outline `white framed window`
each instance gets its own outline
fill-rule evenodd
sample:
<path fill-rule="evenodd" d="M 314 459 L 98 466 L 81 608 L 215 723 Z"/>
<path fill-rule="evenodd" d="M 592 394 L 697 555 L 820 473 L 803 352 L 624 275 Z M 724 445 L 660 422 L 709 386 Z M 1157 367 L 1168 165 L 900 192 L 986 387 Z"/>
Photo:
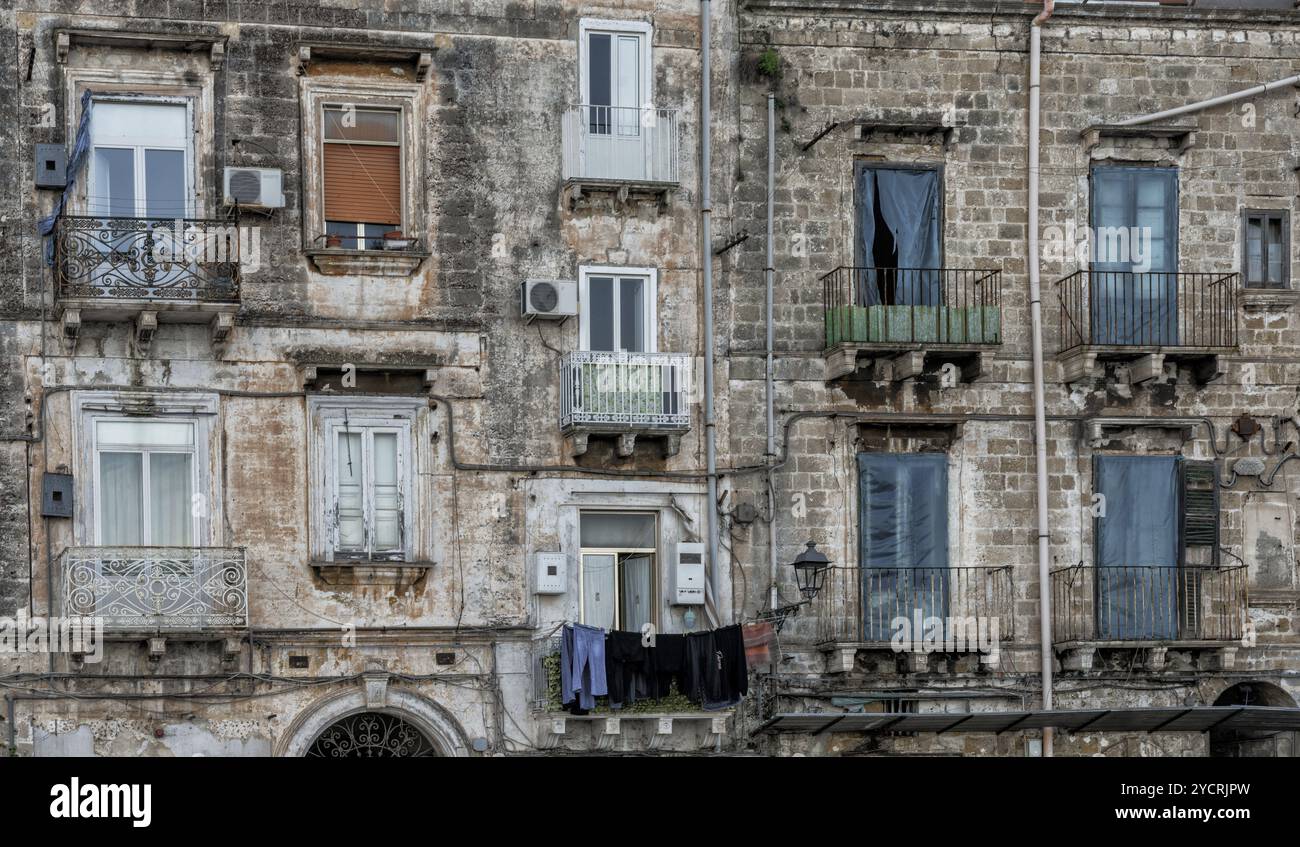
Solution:
<path fill-rule="evenodd" d="M 336 398 L 312 397 L 310 403 L 312 421 L 313 557 L 329 562 L 413 561 L 416 549 L 414 517 L 417 513 L 415 497 L 417 468 L 414 453 L 416 414 L 423 401 L 392 398 Z"/>
<path fill-rule="evenodd" d="M 632 268 L 601 266 L 580 267 L 580 347 L 585 351 L 657 352 L 657 270 L 652 268 Z"/>
<path fill-rule="evenodd" d="M 215 428 L 219 402 L 214 395 L 179 393 L 147 398 L 113 392 L 75 391 L 74 406 L 79 469 L 74 472 L 77 487 L 75 536 L 80 544 L 108 547 L 195 547 L 220 545 L 220 485 Z"/>
<path fill-rule="evenodd" d="M 653 103 L 653 79 L 651 55 L 652 25 L 644 22 L 591 19 L 581 19 L 579 31 L 579 79 L 581 103 L 588 107 L 586 118 L 588 132 L 593 135 L 618 136 L 639 136 L 642 124 L 639 111 Z"/>
<path fill-rule="evenodd" d="M 639 631 L 645 623 L 656 623 L 657 615 L 658 580 L 657 576 L 658 516 L 655 512 L 584 511 L 580 515 L 580 605 L 583 624 L 612 630 Z"/>
<path fill-rule="evenodd" d="M 193 217 L 193 103 L 189 98 L 115 95 L 93 97 L 90 136 L 88 210 L 91 215 L 124 218 L 143 217 L 167 219 Z"/>

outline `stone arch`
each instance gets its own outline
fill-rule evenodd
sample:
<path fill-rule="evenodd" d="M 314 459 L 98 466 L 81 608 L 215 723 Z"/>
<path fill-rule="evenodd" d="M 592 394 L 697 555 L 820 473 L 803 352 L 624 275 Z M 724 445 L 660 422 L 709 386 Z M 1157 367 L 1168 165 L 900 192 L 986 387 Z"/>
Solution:
<path fill-rule="evenodd" d="M 365 691 L 360 689 L 340 693 L 311 705 L 297 716 L 277 745 L 276 756 L 295 757 L 305 756 L 313 744 L 326 730 L 347 718 L 364 713 L 373 713 L 395 717 L 409 724 L 422 733 L 438 756 L 469 756 L 470 748 L 461 726 L 441 706 L 413 692 L 389 687 L 382 705 L 368 705 Z"/>
<path fill-rule="evenodd" d="M 1209 741 L 1210 755 L 1214 757 L 1264 757 L 1300 755 L 1296 732 L 1255 732 L 1217 729 L 1211 731 Z M 1225 687 L 1213 702 L 1215 706 L 1255 705 L 1293 708 L 1297 705 L 1295 699 L 1279 686 L 1273 683 L 1253 680 L 1241 682 Z"/>

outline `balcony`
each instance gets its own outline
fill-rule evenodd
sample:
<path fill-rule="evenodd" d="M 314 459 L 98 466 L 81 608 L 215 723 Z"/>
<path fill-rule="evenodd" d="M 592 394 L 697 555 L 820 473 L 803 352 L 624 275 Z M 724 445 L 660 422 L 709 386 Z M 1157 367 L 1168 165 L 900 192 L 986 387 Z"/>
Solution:
<path fill-rule="evenodd" d="M 1187 364 L 1198 382 L 1208 382 L 1222 373 L 1219 355 L 1232 352 L 1238 346 L 1237 299 L 1240 282 L 1238 273 L 1122 272 L 1083 270 L 1056 283 L 1060 305 L 1061 344 L 1058 356 L 1065 370 L 1064 381 L 1068 383 L 1090 378 L 1099 360 L 1129 361 L 1131 382 L 1166 381 L 1165 361 Z"/>
<path fill-rule="evenodd" d="M 919 375 L 928 363 L 952 362 L 960 365 L 966 380 L 974 379 L 981 369 L 981 355 L 1002 343 L 1001 271 L 945 268 L 839 267 L 822 277 L 825 314 L 825 355 L 828 381 L 855 373 L 859 356 L 890 362 L 890 379 L 900 380 Z"/>
<path fill-rule="evenodd" d="M 233 326 L 233 318 L 239 307 L 241 275 L 240 236 L 235 223 L 217 220 L 62 216 L 54 231 L 54 279 L 65 339 L 75 342 L 82 320 L 135 321 L 137 342 L 148 346 L 160 320 L 188 323 L 211 323 L 214 343 L 225 342 Z"/>
<path fill-rule="evenodd" d="M 103 617 L 105 630 L 121 632 L 188 632 L 230 629 L 247 626 L 248 607 L 247 574 L 244 550 L 234 548 L 129 547 L 76 547 L 65 550 L 62 557 L 64 616 Z"/>
<path fill-rule="evenodd" d="M 812 601 L 811 615 L 815 641 L 828 653 L 831 673 L 852 671 L 857 650 L 894 650 L 893 642 L 900 632 L 899 621 L 906 621 L 907 642 L 921 642 L 926 618 L 942 618 L 945 626 L 932 652 L 950 654 L 986 652 L 980 648 L 991 646 L 994 657 L 1000 643 L 1010 642 L 1014 636 L 1014 589 L 1011 566 L 886 568 L 834 566 L 827 572 L 823 586 Z M 926 653 L 910 649 L 903 652 L 912 671 L 925 669 Z"/>
<path fill-rule="evenodd" d="M 572 105 L 564 112 L 562 125 L 563 145 L 563 177 L 571 200 L 579 197 L 584 190 L 616 190 L 624 197 L 630 191 L 664 194 L 679 184 L 678 164 L 679 160 L 678 117 L 676 110 L 647 107 L 621 107 L 586 105 Z"/>
<path fill-rule="evenodd" d="M 1067 652 L 1066 669 L 1089 670 L 1097 647 L 1144 647 L 1156 652 L 1146 660 L 1163 664 L 1164 650 L 1170 646 L 1224 648 L 1242 642 L 1247 612 L 1246 565 L 1219 566 L 1193 565 L 1175 566 L 1133 565 L 1094 567 L 1079 565 L 1055 570 L 1050 574 L 1054 645 Z"/>
<path fill-rule="evenodd" d="M 631 457 L 637 435 L 664 438 L 664 456 L 676 455 L 680 446 L 680 435 L 691 428 L 690 404 L 692 381 L 691 357 L 685 355 L 666 353 L 575 351 L 563 356 L 560 363 L 560 429 L 569 442 L 574 456 L 585 454 L 591 434 L 617 436 L 617 453 L 621 458 Z"/>

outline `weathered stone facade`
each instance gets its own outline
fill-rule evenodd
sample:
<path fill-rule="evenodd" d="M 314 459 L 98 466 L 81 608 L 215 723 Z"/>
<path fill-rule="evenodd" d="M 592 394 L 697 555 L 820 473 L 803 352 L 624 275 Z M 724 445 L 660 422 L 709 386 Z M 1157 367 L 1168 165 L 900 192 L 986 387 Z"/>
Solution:
<path fill-rule="evenodd" d="M 0 147 L 10 165 L 0 187 L 0 357 L 0 614 L 66 612 L 68 548 L 96 548 L 94 415 L 195 416 L 206 435 L 195 546 L 241 549 L 247 606 L 240 624 L 112 634 L 100 665 L 62 654 L 0 655 L 12 710 L 0 714 L 18 755 L 301 755 L 338 720 L 377 712 L 401 718 L 442 755 L 602 751 L 1024 755 L 1033 734 L 884 736 L 755 732 L 774 714 L 851 709 L 1014 710 L 1040 702 L 1030 309 L 1026 271 L 1028 8 L 842 0 L 819 7 L 780 0 L 713 1 L 713 245 L 700 246 L 700 5 L 698 0 L 346 3 L 242 2 L 220 10 L 179 2 L 34 0 L 0 14 Z M 1300 336 L 1292 290 L 1237 292 L 1237 341 L 1229 351 L 1058 357 L 1065 331 L 1056 282 L 1082 267 L 1064 240 L 1089 225 L 1091 163 L 1136 163 L 1178 168 L 1178 271 L 1227 275 L 1242 268 L 1242 209 L 1298 211 L 1296 94 L 1290 87 L 1176 119 L 1182 132 L 1081 135 L 1089 129 L 1300 73 L 1298 13 L 1125 7 L 1059 9 L 1043 29 L 1042 146 L 1043 302 L 1053 567 L 1094 564 L 1093 457 L 1100 454 L 1176 455 L 1219 462 L 1222 561 L 1248 564 L 1250 638 L 1058 646 L 1057 705 L 1064 708 L 1211 704 L 1244 683 L 1268 706 L 1300 698 L 1294 503 L 1300 482 L 1277 465 L 1295 447 Z M 31 184 L 35 144 L 73 146 L 83 90 L 163 92 L 194 103 L 194 217 L 225 218 L 223 168 L 279 168 L 285 207 L 237 217 L 258 232 L 256 267 L 245 261 L 236 309 L 70 307 L 35 228 L 59 194 Z M 559 626 L 582 616 L 580 515 L 595 509 L 653 514 L 658 522 L 651 617 L 665 633 L 757 619 L 771 604 L 767 521 L 776 520 L 779 603 L 799 599 L 788 564 L 811 537 L 833 562 L 840 582 L 784 621 L 776 673 L 752 675 L 750 698 L 727 713 L 650 707 L 579 718 L 554 710 L 543 665 Z M 519 313 L 521 281 L 584 279 L 584 268 L 649 269 L 652 349 L 701 362 L 703 260 L 735 240 L 713 263 L 721 544 L 710 607 L 676 605 L 671 559 L 678 544 L 706 540 L 705 427 L 696 387 L 687 426 L 562 426 L 561 358 L 585 347 L 584 319 L 526 321 Z M 903 657 L 861 638 L 827 637 L 824 628 L 859 585 L 859 459 L 859 453 L 938 452 L 947 456 L 947 563 L 1007 580 L 997 665 L 970 653 Z M 829 352 L 822 276 L 854 261 L 854 162 L 940 167 L 943 267 L 998 271 L 1000 344 L 878 344 Z M 337 90 L 404 103 L 403 230 L 420 241 L 412 250 L 356 255 L 322 246 L 315 92 Z M 675 110 L 676 175 L 653 180 L 567 180 L 565 110 L 581 100 L 582 27 L 612 20 L 647 29 L 647 106 Z M 409 439 L 403 558 L 353 566 L 333 562 L 322 483 L 333 413 L 346 407 L 352 416 L 389 417 Z M 776 94 L 775 365 L 778 459 L 769 506 L 763 424 L 767 93 Z M 1058 755 L 1204 755 L 1207 735 L 1076 735 L 1057 738 Z M 73 475 L 74 516 L 43 517 L 41 483 L 54 472 Z M 565 591 L 538 594 L 535 553 L 565 553 Z M 1243 457 L 1261 457 L 1273 485 L 1232 470 Z M 1228 431 L 1243 413 L 1265 424 L 1261 435 Z"/>

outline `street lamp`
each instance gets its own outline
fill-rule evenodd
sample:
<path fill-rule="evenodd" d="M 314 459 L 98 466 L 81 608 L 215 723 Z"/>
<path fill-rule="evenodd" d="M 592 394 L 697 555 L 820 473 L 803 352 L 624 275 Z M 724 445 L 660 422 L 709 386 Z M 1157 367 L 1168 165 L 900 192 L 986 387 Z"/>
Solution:
<path fill-rule="evenodd" d="M 827 557 L 816 549 L 815 541 L 810 540 L 791 565 L 795 572 L 796 582 L 800 592 L 807 601 L 811 601 L 821 589 L 830 563 Z"/>

